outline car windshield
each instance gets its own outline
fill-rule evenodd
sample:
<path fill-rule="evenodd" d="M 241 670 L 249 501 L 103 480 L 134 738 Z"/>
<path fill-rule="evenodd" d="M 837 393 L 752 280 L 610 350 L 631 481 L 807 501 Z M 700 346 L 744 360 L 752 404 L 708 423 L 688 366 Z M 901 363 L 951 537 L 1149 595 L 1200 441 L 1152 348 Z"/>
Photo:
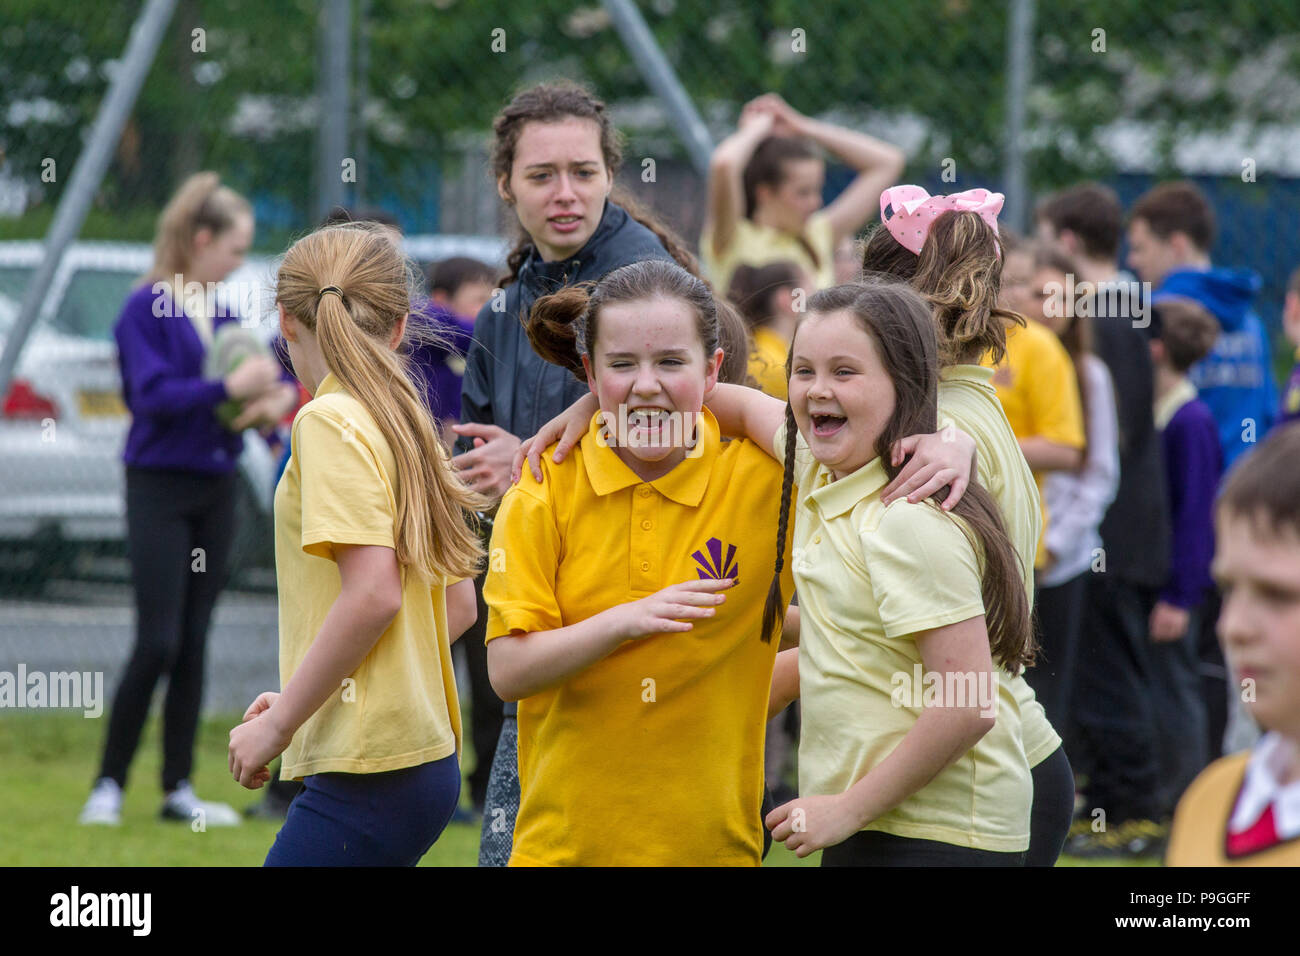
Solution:
<path fill-rule="evenodd" d="M 112 340 L 112 327 L 137 277 L 135 273 L 118 269 L 79 268 L 74 272 L 51 323 L 52 327 L 66 334 L 102 341 Z M 7 331 L 23 299 L 27 284 L 35 270 L 25 266 L 0 266 L 0 331 Z"/>
<path fill-rule="evenodd" d="M 82 268 L 74 273 L 53 320 L 53 325 L 63 333 L 104 341 L 111 340 L 113 326 L 137 276 L 128 271 Z"/>

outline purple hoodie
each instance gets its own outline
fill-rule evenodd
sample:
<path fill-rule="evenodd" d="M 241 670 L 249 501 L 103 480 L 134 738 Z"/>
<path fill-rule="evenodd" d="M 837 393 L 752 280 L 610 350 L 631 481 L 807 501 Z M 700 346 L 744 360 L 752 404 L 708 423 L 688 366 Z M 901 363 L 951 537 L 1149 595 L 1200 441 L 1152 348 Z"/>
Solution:
<path fill-rule="evenodd" d="M 243 445 L 243 436 L 225 429 L 215 416 L 215 408 L 229 397 L 222 380 L 203 379 L 202 368 L 206 350 L 190 320 L 184 315 L 172 316 L 170 292 L 153 293 L 151 284 L 144 284 L 129 295 L 114 326 L 125 403 L 133 416 L 122 460 L 130 466 L 223 475 L 235 470 Z M 214 330 L 238 318 L 228 315 L 214 318 Z"/>

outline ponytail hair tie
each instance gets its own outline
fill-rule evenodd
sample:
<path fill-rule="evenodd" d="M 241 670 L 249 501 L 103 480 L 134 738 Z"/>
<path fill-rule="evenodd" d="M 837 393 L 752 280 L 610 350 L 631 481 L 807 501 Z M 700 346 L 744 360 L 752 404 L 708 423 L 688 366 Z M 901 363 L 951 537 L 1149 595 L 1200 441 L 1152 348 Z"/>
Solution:
<path fill-rule="evenodd" d="M 343 291 L 334 285 L 323 287 L 318 293 L 318 306 L 320 301 L 320 300 L 325 294 L 330 293 L 337 294 L 342 302 L 343 296 Z"/>

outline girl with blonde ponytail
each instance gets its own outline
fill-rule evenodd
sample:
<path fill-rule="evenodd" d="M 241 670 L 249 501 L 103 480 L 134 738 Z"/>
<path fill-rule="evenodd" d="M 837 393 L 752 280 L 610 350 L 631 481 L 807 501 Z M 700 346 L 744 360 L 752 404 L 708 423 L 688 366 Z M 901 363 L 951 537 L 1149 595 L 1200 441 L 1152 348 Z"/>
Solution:
<path fill-rule="evenodd" d="M 266 865 L 415 865 L 449 821 L 459 798 L 460 719 L 449 646 L 477 616 L 472 584 L 482 553 L 466 515 L 486 506 L 453 475 L 435 426 L 396 352 L 406 332 L 412 273 L 390 240 L 377 228 L 349 223 L 320 230 L 293 244 L 280 267 L 276 297 L 283 334 L 296 376 L 314 397 L 294 420 L 289 461 L 275 497 L 282 693 L 261 694 L 231 733 L 230 769 L 241 784 L 255 790 L 269 779 L 268 762 L 283 751 L 282 777 L 305 782 L 266 860 Z"/>

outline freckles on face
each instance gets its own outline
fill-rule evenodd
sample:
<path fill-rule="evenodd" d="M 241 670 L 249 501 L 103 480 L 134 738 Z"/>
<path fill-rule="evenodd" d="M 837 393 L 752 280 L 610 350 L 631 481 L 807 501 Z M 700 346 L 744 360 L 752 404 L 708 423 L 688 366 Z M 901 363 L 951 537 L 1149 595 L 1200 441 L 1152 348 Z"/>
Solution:
<path fill-rule="evenodd" d="M 591 364 L 591 384 L 603 412 L 622 421 L 629 432 L 639 436 L 642 447 L 627 450 L 641 460 L 663 460 L 674 436 L 693 433 L 694 417 L 700 413 L 706 391 L 716 379 L 716 362 L 706 362 L 693 308 L 677 299 L 653 299 L 608 304 L 600 309 Z"/>
<path fill-rule="evenodd" d="M 879 356 L 874 337 L 867 332 L 858 318 L 846 311 L 825 314 L 811 313 L 800 326 L 792 346 L 792 372 L 790 380 L 790 404 L 798 427 L 815 458 L 830 469 L 837 480 L 851 474 L 876 457 L 875 443 L 894 412 L 896 398 L 894 386 Z"/>

